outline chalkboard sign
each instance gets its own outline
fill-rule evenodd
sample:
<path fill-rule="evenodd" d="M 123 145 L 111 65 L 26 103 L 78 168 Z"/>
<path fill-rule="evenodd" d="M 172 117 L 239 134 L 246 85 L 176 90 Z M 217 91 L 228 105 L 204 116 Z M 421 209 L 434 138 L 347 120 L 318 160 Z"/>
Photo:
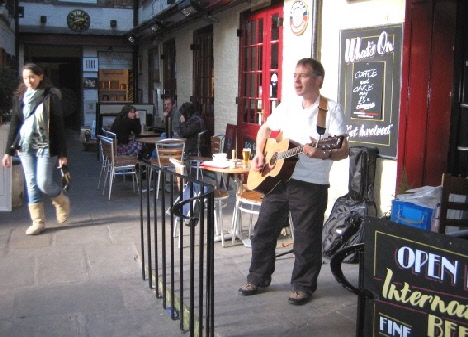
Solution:
<path fill-rule="evenodd" d="M 407 336 L 415 337 L 438 336 L 466 336 L 468 332 L 467 310 L 468 294 L 466 290 L 468 285 L 468 247 L 465 240 L 383 220 L 368 217 L 364 225 L 366 238 L 364 256 L 364 287 L 376 297 L 367 304 L 364 328 L 367 329 L 365 336 Z"/>
<path fill-rule="evenodd" d="M 339 100 L 344 109 L 350 145 L 369 145 L 378 146 L 380 157 L 396 158 L 400 90 L 402 25 L 397 25 L 390 26 L 348 30 L 340 31 L 340 73 Z"/>

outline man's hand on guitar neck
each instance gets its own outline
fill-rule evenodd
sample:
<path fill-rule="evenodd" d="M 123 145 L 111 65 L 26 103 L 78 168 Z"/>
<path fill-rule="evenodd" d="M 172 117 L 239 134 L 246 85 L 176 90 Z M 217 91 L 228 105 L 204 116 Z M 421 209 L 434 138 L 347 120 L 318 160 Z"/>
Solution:
<path fill-rule="evenodd" d="M 310 144 L 313 144 L 317 142 L 315 139 L 311 138 L 312 143 L 304 145 L 302 152 L 310 158 L 326 159 L 330 159 L 331 157 L 331 150 L 323 150 L 317 147 L 314 147 Z"/>

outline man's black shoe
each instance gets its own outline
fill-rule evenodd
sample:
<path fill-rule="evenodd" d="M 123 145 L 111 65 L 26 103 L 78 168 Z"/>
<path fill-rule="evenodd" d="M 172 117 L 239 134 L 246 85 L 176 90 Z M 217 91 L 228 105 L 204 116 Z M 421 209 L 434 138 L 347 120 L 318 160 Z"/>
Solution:
<path fill-rule="evenodd" d="M 257 294 L 259 288 L 257 285 L 250 283 L 246 283 L 243 287 L 239 288 L 238 293 L 244 296 L 248 296 Z"/>
<path fill-rule="evenodd" d="M 290 295 L 288 300 L 290 304 L 297 305 L 302 305 L 306 303 L 310 300 L 311 294 L 303 291 L 291 291 Z"/>

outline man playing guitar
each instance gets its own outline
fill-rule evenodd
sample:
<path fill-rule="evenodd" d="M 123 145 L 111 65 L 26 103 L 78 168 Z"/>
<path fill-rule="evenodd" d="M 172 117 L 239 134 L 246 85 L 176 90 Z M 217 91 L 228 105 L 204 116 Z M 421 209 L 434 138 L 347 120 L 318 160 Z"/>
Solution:
<path fill-rule="evenodd" d="M 319 113 L 320 93 L 324 77 L 324 70 L 321 63 L 311 58 L 305 58 L 298 61 L 294 75 L 294 86 L 297 96 L 280 104 L 259 129 L 256 139 L 256 154 L 251 164 L 256 171 L 261 171 L 265 164 L 265 144 L 272 131 L 281 131 L 283 136 L 303 147 L 290 179 L 281 181 L 264 197 L 252 240 L 252 257 L 246 284 L 238 290 L 241 295 L 256 295 L 260 288 L 269 287 L 275 267 L 275 248 L 282 226 L 286 223 L 290 212 L 294 226 L 294 250 L 295 260 L 291 280 L 292 290 L 289 297 L 289 303 L 299 305 L 308 302 L 312 294 L 317 289 L 317 279 L 322 265 L 321 242 L 322 227 L 327 204 L 329 181 L 329 173 L 333 162 L 347 158 L 348 154 L 348 141 L 344 138 L 339 149 L 325 150 L 311 145 L 323 137 L 345 135 L 346 131 L 343 112 L 338 104 L 330 99 L 326 99 L 327 111 L 320 106 L 323 113 Z"/>

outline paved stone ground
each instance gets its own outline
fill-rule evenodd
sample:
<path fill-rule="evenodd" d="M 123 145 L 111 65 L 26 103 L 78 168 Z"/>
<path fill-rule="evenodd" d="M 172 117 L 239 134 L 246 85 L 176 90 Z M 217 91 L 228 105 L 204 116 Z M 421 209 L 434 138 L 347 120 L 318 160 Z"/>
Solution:
<path fill-rule="evenodd" d="M 84 151 L 78 140 L 78 134 L 69 133 L 69 152 L 72 181 L 70 195 L 72 202 L 72 216 L 66 224 L 56 224 L 50 200 L 46 200 L 47 229 L 39 236 L 28 236 L 23 234 L 30 222 L 26 205 L 9 212 L 0 212 L 0 337 L 55 336 L 59 337 L 154 336 L 168 337 L 181 335 L 178 321 L 172 321 L 146 282 L 142 281 L 139 260 L 139 197 L 132 193 L 131 183 L 118 181 L 115 185 L 111 202 L 96 189 L 100 166 L 95 153 Z M 257 296 L 244 297 L 237 294 L 238 287 L 244 284 L 250 261 L 250 249 L 237 242 L 235 246 L 222 248 L 220 243 L 215 243 L 215 336 L 293 336 L 354 337 L 357 297 L 340 286 L 335 280 L 326 260 L 319 279 L 319 286 L 311 303 L 298 307 L 288 305 L 287 298 L 290 290 L 289 281 L 293 263 L 292 253 L 278 259 L 272 285 Z M 344 271 L 348 279 L 357 284 L 358 265 L 344 265 Z M 225 210 L 225 221 L 229 223 L 234 200 L 232 196 Z M 291 249 L 278 246 L 278 253 Z M 285 238 L 282 242 L 288 243 L 289 239 Z"/>

